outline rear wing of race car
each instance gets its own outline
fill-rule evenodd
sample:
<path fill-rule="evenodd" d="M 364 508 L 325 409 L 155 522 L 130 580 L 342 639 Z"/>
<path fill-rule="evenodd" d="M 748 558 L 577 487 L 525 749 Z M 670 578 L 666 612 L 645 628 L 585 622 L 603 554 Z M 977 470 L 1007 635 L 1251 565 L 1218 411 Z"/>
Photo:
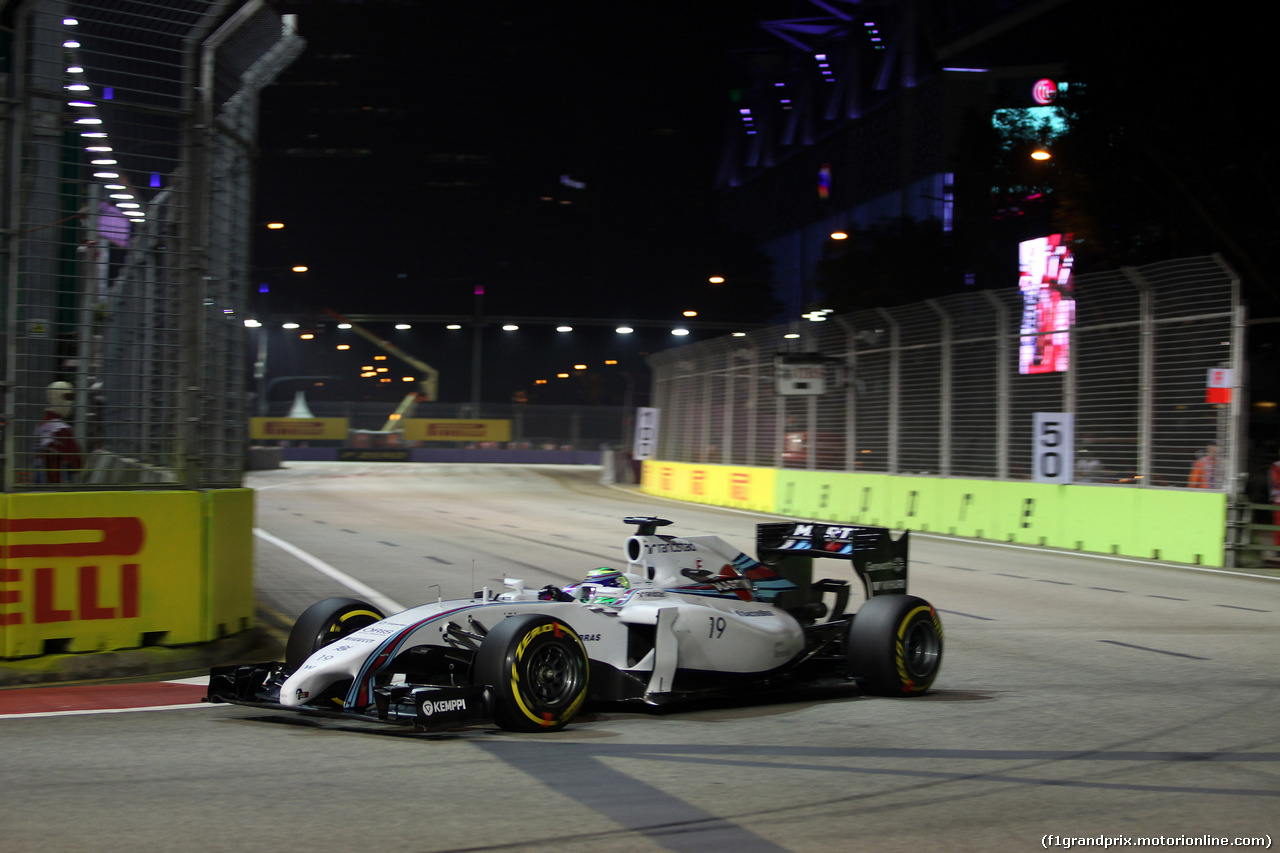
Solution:
<path fill-rule="evenodd" d="M 775 566 L 791 557 L 832 558 L 850 561 L 864 586 L 867 598 L 883 595 L 907 593 L 908 536 L 906 531 L 895 540 L 888 528 L 831 524 L 812 522 L 768 522 L 757 525 L 757 557 L 766 566 Z"/>

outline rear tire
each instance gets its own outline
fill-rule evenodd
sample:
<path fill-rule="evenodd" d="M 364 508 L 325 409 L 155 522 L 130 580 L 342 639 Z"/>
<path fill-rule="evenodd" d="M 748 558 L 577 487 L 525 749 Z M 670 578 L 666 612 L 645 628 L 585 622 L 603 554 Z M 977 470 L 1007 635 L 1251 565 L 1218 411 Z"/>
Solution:
<path fill-rule="evenodd" d="M 545 615 L 527 614 L 507 618 L 498 623 L 484 638 L 473 664 L 471 684 L 491 687 L 493 720 L 503 729 L 522 732 L 555 731 L 564 727 L 580 709 L 587 695 L 589 663 L 583 642 L 573 629 L 561 620 Z"/>
<path fill-rule="evenodd" d="M 286 647 L 285 658 L 286 666 L 290 672 L 296 671 L 314 652 L 365 627 L 386 618 L 379 610 L 366 602 L 351 598 L 329 598 L 316 603 L 307 608 L 298 619 L 290 632 Z"/>
<path fill-rule="evenodd" d="M 865 601 L 854 616 L 848 632 L 846 652 L 853 675 L 858 678 L 869 693 L 885 696 L 910 696 L 925 693 L 932 684 L 940 668 L 943 649 L 943 633 L 939 615 L 928 602 L 918 597 L 895 594 L 875 597 Z"/>

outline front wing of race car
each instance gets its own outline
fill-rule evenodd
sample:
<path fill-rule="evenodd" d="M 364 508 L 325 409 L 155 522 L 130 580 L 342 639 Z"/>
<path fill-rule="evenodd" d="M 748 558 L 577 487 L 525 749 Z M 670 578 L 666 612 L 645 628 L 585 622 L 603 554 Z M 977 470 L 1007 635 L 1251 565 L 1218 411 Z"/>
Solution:
<path fill-rule="evenodd" d="M 380 686 L 373 689 L 374 704 L 363 713 L 343 708 L 340 697 L 331 710 L 317 705 L 282 705 L 279 700 L 279 689 L 287 676 L 283 663 L 264 663 L 218 666 L 212 667 L 206 702 L 236 704 L 329 718 L 354 719 L 393 724 L 412 725 L 421 730 L 448 729 L 487 721 L 493 718 L 492 700 L 489 688 L 484 686 L 452 686 L 397 684 Z"/>

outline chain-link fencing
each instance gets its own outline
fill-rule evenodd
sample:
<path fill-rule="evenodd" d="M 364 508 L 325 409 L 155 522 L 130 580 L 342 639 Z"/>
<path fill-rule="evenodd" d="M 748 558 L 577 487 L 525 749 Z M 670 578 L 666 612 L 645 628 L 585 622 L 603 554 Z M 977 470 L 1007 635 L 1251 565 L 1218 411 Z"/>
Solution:
<path fill-rule="evenodd" d="M 1072 413 L 1075 437 L 1074 481 L 1153 487 L 1202 487 L 1229 492 L 1238 486 L 1244 322 L 1236 275 L 1217 258 L 1207 256 L 1076 278 L 1072 294 L 1058 293 L 1038 307 L 1017 289 L 966 293 L 895 308 L 875 308 L 683 346 L 651 356 L 654 405 L 663 412 L 657 458 L 677 462 L 975 478 L 1026 479 L 1033 477 L 1033 415 L 1037 412 Z"/>
<path fill-rule="evenodd" d="M 0 211 L 6 381 L 4 483 L 5 491 L 119 488 L 203 488 L 239 486 L 244 464 L 247 415 L 244 326 L 247 304 L 251 155 L 256 135 L 257 96 L 304 47 L 288 21 L 257 0 L 29 1 L 5 9 L 8 29 L 0 78 L 0 166 L 5 171 Z"/>

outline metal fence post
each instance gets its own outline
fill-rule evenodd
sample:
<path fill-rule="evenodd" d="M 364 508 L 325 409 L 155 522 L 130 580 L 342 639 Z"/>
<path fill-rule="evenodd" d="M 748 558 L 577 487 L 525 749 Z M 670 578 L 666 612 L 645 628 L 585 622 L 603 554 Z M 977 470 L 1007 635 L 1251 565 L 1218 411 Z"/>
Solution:
<path fill-rule="evenodd" d="M 886 473 L 897 474 L 899 467 L 901 391 L 900 374 L 901 349 L 899 336 L 900 328 L 898 321 L 885 308 L 876 308 L 876 312 L 884 319 L 890 331 L 888 388 L 889 392 L 887 450 L 887 462 Z"/>
<path fill-rule="evenodd" d="M 952 324 L 950 316 L 935 299 L 927 299 L 926 304 L 938 315 L 941 325 L 940 344 L 940 391 L 939 468 L 940 475 L 949 476 L 951 472 L 951 457 L 953 400 L 952 377 Z"/>
<path fill-rule="evenodd" d="M 737 410 L 733 403 L 733 382 L 737 377 L 737 372 L 733 367 L 733 361 L 737 356 L 732 347 L 727 347 L 724 351 L 724 417 L 721 421 L 721 453 L 718 460 L 727 465 L 733 461 L 733 416 Z"/>
<path fill-rule="evenodd" d="M 1154 364 L 1155 338 L 1153 305 L 1154 299 L 1151 286 L 1134 267 L 1123 267 L 1121 271 L 1138 293 L 1139 352 L 1138 356 L 1139 388 L 1137 438 L 1138 442 L 1137 477 L 1145 487 L 1154 485 L 1152 477 L 1152 439 L 1154 424 Z"/>
<path fill-rule="evenodd" d="M 1010 328 L 1007 308 L 991 290 L 981 292 L 984 298 L 996 313 L 995 334 L 994 340 L 996 364 L 996 438 L 995 469 L 994 474 L 997 479 L 1007 479 L 1009 475 L 1009 443 L 1011 410 L 1010 387 L 1010 367 L 1012 363 L 1010 341 L 1013 333 Z"/>
<path fill-rule="evenodd" d="M 1244 415 L 1245 393 L 1244 379 L 1247 325 L 1247 309 L 1240 303 L 1239 294 L 1240 279 L 1223 260 L 1220 255 L 1215 254 L 1212 259 L 1220 266 L 1230 282 L 1234 312 L 1231 329 L 1230 364 L 1234 377 L 1231 392 L 1231 401 L 1228 408 L 1228 421 L 1224 438 L 1229 449 L 1228 462 L 1231 479 L 1229 486 L 1229 500 L 1241 500 L 1247 496 L 1247 472 L 1242 471 L 1243 461 L 1247 456 L 1242 450 L 1247 444 L 1247 420 Z"/>
<path fill-rule="evenodd" d="M 753 348 L 749 351 L 750 357 L 748 369 L 748 419 L 746 440 L 748 449 L 747 465 L 759 465 L 758 445 L 759 379 L 758 371 L 759 359 L 759 348 Z"/>
<path fill-rule="evenodd" d="M 857 364 L 856 329 L 846 316 L 837 316 L 836 321 L 844 333 L 845 340 L 844 349 L 844 389 L 845 435 L 844 470 L 855 471 L 857 467 L 857 416 L 856 369 Z"/>
<path fill-rule="evenodd" d="M 14 424 L 16 419 L 17 305 L 20 241 L 17 233 L 21 215 L 19 194 L 13 190 L 19 185 L 21 173 L 20 145 L 25 109 L 17 95 L 24 89 L 28 10 L 22 9 L 15 16 L 15 29 L 13 37 L 12 73 L 8 76 L 8 89 L 0 89 L 0 98 L 5 100 L 0 107 L 0 192 L 0 275 L 0 305 L 4 305 L 5 319 L 0 394 L 0 416 L 6 426 L 3 432 L 2 464 L 3 492 L 13 491 L 16 477 Z"/>
<path fill-rule="evenodd" d="M 700 461 L 709 462 L 708 453 L 711 443 L 712 419 L 715 405 L 714 398 L 714 378 L 715 372 L 713 359 L 708 359 L 706 368 L 703 372 L 701 378 L 701 405 L 703 410 L 697 442 Z"/>

